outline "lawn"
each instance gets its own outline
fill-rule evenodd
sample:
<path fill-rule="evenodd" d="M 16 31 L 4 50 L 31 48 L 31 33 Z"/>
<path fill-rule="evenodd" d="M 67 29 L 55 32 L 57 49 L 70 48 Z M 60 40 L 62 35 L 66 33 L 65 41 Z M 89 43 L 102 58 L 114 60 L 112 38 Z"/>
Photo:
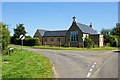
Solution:
<path fill-rule="evenodd" d="M 47 49 L 60 50 L 118 50 L 118 47 L 105 47 L 101 48 L 97 47 L 93 48 L 83 48 L 71 47 L 62 47 L 52 46 L 54 47 L 46 46 L 34 46 L 31 48 L 43 49 Z"/>
<path fill-rule="evenodd" d="M 2 56 L 2 78 L 53 78 L 53 71 L 52 66 L 53 66 L 48 59 L 49 58 L 47 58 L 40 54 L 37 54 L 33 52 L 24 50 L 22 51 L 18 49 L 15 49 L 14 51 L 9 54 L 11 55 L 6 55 Z"/>

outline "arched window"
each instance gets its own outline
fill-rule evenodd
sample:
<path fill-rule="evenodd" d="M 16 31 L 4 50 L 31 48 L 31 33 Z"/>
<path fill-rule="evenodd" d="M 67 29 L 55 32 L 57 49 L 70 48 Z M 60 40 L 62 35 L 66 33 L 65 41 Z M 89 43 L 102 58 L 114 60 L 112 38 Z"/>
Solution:
<path fill-rule="evenodd" d="M 78 31 L 72 31 L 70 34 L 70 41 L 73 42 L 77 42 L 78 40 Z"/>

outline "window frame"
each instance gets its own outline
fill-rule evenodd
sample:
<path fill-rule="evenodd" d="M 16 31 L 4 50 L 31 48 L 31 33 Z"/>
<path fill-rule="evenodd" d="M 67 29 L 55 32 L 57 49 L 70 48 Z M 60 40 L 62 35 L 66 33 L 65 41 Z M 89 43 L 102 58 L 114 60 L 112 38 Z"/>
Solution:
<path fill-rule="evenodd" d="M 70 42 L 78 42 L 78 31 L 71 31 L 70 34 Z"/>
<path fill-rule="evenodd" d="M 54 42 L 54 38 L 49 39 L 52 41 L 50 42 Z"/>
<path fill-rule="evenodd" d="M 61 42 L 61 38 L 57 38 L 57 42 Z"/>
<path fill-rule="evenodd" d="M 45 36 L 44 41 L 45 42 L 47 42 L 47 38 Z"/>

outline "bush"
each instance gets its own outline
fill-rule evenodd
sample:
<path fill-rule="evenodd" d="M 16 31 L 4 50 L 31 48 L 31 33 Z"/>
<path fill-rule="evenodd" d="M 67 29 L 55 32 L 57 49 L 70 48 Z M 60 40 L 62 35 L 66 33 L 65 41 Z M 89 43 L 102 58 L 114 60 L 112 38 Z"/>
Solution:
<path fill-rule="evenodd" d="M 8 27 L 6 26 L 7 25 L 0 22 L 0 44 L 1 42 L 0 47 L 1 51 L 2 49 L 2 54 L 6 54 L 8 43 L 9 45 L 10 39 L 10 33 Z"/>
<path fill-rule="evenodd" d="M 107 35 L 104 37 L 104 41 L 107 45 L 107 43 L 111 43 L 110 44 L 111 47 L 115 47 L 119 46 L 118 40 L 119 42 L 119 37 L 114 35 Z"/>
<path fill-rule="evenodd" d="M 85 47 L 89 48 L 94 46 L 94 43 L 92 39 L 90 38 L 85 38 L 84 43 L 84 47 Z"/>
<path fill-rule="evenodd" d="M 25 38 L 23 41 L 23 45 L 26 46 L 32 46 L 39 45 L 39 39 L 37 38 Z M 22 43 L 20 39 L 16 39 L 15 45 L 16 44 L 17 45 L 21 45 L 21 43 Z"/>

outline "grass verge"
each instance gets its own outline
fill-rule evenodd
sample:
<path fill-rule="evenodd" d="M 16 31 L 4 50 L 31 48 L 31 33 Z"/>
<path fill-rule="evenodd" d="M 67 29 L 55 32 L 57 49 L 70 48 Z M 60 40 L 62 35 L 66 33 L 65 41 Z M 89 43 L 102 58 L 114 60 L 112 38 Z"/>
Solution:
<path fill-rule="evenodd" d="M 60 47 L 52 46 L 54 47 L 46 46 L 33 46 L 32 48 L 42 49 L 46 49 L 59 50 L 118 50 L 118 47 L 106 47 L 98 48 L 100 47 L 90 48 L 83 48 L 71 47 Z"/>
<path fill-rule="evenodd" d="M 53 47 L 49 46 L 45 45 L 47 46 L 22 46 L 22 48 L 31 48 L 42 49 L 46 49 L 59 50 L 118 50 L 118 47 L 104 47 L 98 48 L 100 47 L 90 48 L 84 48 L 70 47 L 64 47 L 52 46 Z M 21 49 L 21 45 L 12 45 L 14 44 L 10 45 L 10 46 L 15 47 Z"/>
<path fill-rule="evenodd" d="M 53 74 L 52 65 L 48 59 L 49 58 L 44 57 L 43 55 L 34 53 L 34 52 L 24 50 L 22 51 L 18 49 L 15 49 L 14 51 L 9 54 L 11 55 L 6 55 L 2 56 L 2 78 L 52 78 L 53 76 Z"/>

